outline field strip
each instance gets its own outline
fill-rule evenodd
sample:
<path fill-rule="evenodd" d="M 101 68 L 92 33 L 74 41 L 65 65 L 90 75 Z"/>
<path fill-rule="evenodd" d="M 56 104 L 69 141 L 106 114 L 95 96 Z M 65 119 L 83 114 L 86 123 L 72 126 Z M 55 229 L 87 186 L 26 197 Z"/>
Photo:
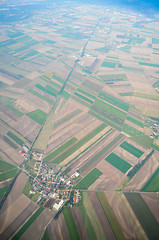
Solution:
<path fill-rule="evenodd" d="M 83 202 L 86 209 L 86 210 L 91 222 L 96 234 L 97 238 L 97 239 L 102 240 L 100 239 L 105 239 L 105 236 L 103 231 L 101 225 L 97 216 L 90 200 L 88 196 L 87 192 L 83 192 Z"/>
<path fill-rule="evenodd" d="M 62 162 L 62 165 L 65 165 L 69 162 L 79 154 L 85 150 L 87 148 L 94 142 L 108 131 L 111 127 L 109 126 L 107 126 L 103 131 L 98 134 L 87 143 L 85 144 L 80 148 L 72 154 Z"/>
<path fill-rule="evenodd" d="M 130 215 L 130 218 L 129 217 L 128 215 L 128 219 L 130 220 L 131 217 L 132 221 L 129 222 L 132 223 L 133 226 L 137 225 L 136 226 L 138 227 L 135 227 L 135 232 L 138 238 L 139 239 L 144 240 L 148 240 L 148 238 L 141 225 L 139 221 L 134 212 L 130 206 L 124 194 L 121 194 L 121 201 L 123 202 L 123 206 L 128 209 L 128 213 L 126 214 Z"/>
<path fill-rule="evenodd" d="M 113 103 L 108 102 L 102 98 L 97 97 L 97 99 L 101 101 L 106 103 L 106 104 L 110 105 L 115 108 L 125 113 L 129 112 L 125 110 L 121 109 L 123 108 L 116 107 L 118 106 L 111 104 Z"/>

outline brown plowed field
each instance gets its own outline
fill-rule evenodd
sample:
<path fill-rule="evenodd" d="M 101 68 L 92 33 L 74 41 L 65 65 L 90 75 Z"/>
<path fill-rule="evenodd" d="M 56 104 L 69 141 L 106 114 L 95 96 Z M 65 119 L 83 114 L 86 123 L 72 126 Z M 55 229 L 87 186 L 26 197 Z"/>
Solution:
<path fill-rule="evenodd" d="M 12 205 L 17 199 L 18 198 L 19 198 L 22 193 L 23 190 L 25 185 L 26 185 L 27 181 L 28 178 L 24 172 L 22 172 L 17 178 L 15 183 L 14 183 L 13 187 L 6 200 L 1 210 L 0 209 L 0 214 L 5 211 L 9 209 L 7 208 Z"/>
<path fill-rule="evenodd" d="M 102 207 L 97 197 L 95 192 L 88 192 L 88 195 L 92 203 L 94 209 L 98 218 L 104 233 L 107 240 L 115 240 L 114 234 L 113 233 L 108 221 L 106 217 Z"/>
<path fill-rule="evenodd" d="M 37 207 L 34 203 L 30 202 L 30 204 L 18 215 L 10 225 L 8 225 L 4 232 L 0 235 L 0 239 L 7 240 L 11 238 L 19 228 L 23 225 L 36 209 Z"/>
<path fill-rule="evenodd" d="M 81 214 L 78 207 L 74 207 L 73 206 L 72 211 L 75 221 L 76 224 L 80 235 L 80 238 L 83 240 L 89 240 L 88 234 L 87 233 L 86 228 L 84 224 L 83 219 L 82 220 Z"/>

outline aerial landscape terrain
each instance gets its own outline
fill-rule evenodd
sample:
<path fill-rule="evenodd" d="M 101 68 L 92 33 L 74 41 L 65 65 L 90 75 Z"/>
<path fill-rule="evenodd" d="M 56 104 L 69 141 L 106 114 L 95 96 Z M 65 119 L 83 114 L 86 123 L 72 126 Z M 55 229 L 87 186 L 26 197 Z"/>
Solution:
<path fill-rule="evenodd" d="M 101 240 L 105 239 L 114 240 L 130 239 L 157 240 L 159 236 L 159 63 L 159 10 L 149 8 L 146 12 L 141 4 L 139 8 L 134 8 L 122 5 L 107 4 L 102 2 L 97 4 L 93 1 L 76 1 L 12 0 L 8 1 L 0 0 L 0 240 L 28 240 L 77 240 Z"/>

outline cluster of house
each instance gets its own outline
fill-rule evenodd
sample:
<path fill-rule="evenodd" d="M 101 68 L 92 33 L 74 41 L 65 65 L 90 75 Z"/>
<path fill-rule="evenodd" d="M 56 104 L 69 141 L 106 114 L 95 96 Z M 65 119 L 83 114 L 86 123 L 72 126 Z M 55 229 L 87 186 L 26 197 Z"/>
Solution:
<path fill-rule="evenodd" d="M 55 210 L 59 210 L 66 200 L 69 200 L 73 185 L 72 182 L 72 178 L 68 178 L 67 176 L 62 176 L 61 173 L 54 168 L 49 168 L 47 163 L 41 163 L 41 165 L 39 173 L 32 183 L 33 192 L 37 192 L 37 190 L 40 194 L 38 201 L 39 202 L 45 199 L 45 202 L 49 201 L 49 199 L 53 199 L 57 200 L 54 203 L 53 207 Z M 79 191 L 75 191 L 74 198 L 73 202 L 77 203 L 79 201 L 80 197 L 80 193 Z"/>

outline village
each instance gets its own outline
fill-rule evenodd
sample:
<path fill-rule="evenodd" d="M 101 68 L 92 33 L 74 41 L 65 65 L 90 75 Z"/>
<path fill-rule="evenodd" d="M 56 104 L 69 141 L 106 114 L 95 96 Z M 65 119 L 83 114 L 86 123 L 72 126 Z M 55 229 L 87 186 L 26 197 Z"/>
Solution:
<path fill-rule="evenodd" d="M 73 184 L 72 182 L 75 177 L 79 175 L 78 173 L 75 174 L 69 178 L 66 176 L 62 176 L 60 171 L 61 170 L 56 167 L 51 167 L 50 169 L 47 163 L 43 163 L 41 158 L 41 161 L 37 160 L 36 164 L 35 165 L 35 171 L 37 171 L 37 175 L 31 180 L 32 189 L 29 194 L 34 194 L 38 192 L 39 196 L 37 202 L 39 205 L 43 205 L 45 207 L 59 211 L 62 206 L 68 201 L 70 201 L 70 204 L 78 203 L 80 199 L 80 191 L 78 190 L 73 190 Z M 37 167 L 38 164 L 38 169 Z"/>

